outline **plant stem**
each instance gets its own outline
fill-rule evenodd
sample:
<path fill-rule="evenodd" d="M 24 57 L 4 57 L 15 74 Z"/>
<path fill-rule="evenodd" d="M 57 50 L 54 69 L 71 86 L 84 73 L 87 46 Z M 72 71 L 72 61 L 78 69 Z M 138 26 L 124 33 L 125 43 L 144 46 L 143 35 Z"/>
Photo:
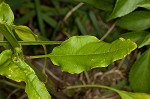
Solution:
<path fill-rule="evenodd" d="M 119 91 L 113 88 L 102 85 L 98 85 L 94 84 L 92 85 L 82 85 L 70 86 L 65 89 L 67 90 L 79 88 L 104 88 L 117 92 Z"/>
<path fill-rule="evenodd" d="M 21 45 L 58 45 L 62 43 L 62 41 L 19 41 L 17 42 Z M 7 41 L 0 41 L 0 46 L 10 45 L 9 44 L 9 42 Z"/>
<path fill-rule="evenodd" d="M 116 24 L 116 22 L 114 23 L 113 24 L 105 34 L 101 39 L 102 40 L 103 40 L 111 33 L 114 28 Z"/>
<path fill-rule="evenodd" d="M 27 56 L 26 59 L 30 59 L 41 58 L 49 57 L 50 55 L 48 53 L 47 55 L 43 55 L 33 56 Z"/>
<path fill-rule="evenodd" d="M 66 21 L 72 14 L 74 12 L 84 4 L 85 3 L 80 2 L 82 3 L 80 3 L 70 10 L 66 15 L 63 20 L 65 23 Z"/>

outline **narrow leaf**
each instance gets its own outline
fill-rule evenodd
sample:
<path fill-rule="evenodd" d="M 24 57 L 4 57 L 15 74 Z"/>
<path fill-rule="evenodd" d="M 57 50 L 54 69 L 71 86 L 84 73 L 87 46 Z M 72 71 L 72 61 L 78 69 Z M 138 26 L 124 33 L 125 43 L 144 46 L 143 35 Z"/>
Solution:
<path fill-rule="evenodd" d="M 146 45 L 150 45 L 150 32 L 139 46 L 139 48 L 140 48 Z"/>
<path fill-rule="evenodd" d="M 113 6 L 113 0 L 75 0 L 77 1 L 86 3 L 95 7 L 99 9 L 111 11 L 109 10 L 112 10 Z"/>
<path fill-rule="evenodd" d="M 0 4 L 0 23 L 7 23 L 8 25 L 12 25 L 14 20 L 14 16 L 12 11 L 9 5 L 3 2 Z"/>
<path fill-rule="evenodd" d="M 145 0 L 117 0 L 115 6 L 115 7 L 110 17 L 109 16 L 109 20 L 112 19 L 126 15 L 135 10 L 138 6 L 137 5 L 141 2 Z"/>
<path fill-rule="evenodd" d="M 21 40 L 26 41 L 36 41 L 36 36 L 32 31 L 31 29 L 26 26 L 24 26 L 18 25 L 20 26 L 15 26 L 14 31 L 15 29 L 15 32 Z"/>
<path fill-rule="evenodd" d="M 8 78 L 14 80 L 18 82 L 24 81 L 26 84 L 25 90 L 28 95 L 29 99 L 50 99 L 50 96 L 46 89 L 45 85 L 41 82 L 35 74 L 35 73 L 29 65 L 28 65 L 22 60 L 15 55 L 15 57 L 11 50 L 7 50 L 3 51 L 0 55 L 0 59 L 3 61 L 0 61 L 0 74 L 7 77 Z"/>
<path fill-rule="evenodd" d="M 119 20 L 118 19 L 117 25 L 121 27 L 129 30 L 133 30 L 138 31 L 148 29 L 150 26 L 150 16 L 149 18 L 150 14 L 150 11 L 138 11 L 134 12 L 123 17 Z"/>
<path fill-rule="evenodd" d="M 101 41 L 95 37 L 91 36 L 75 36 L 65 41 L 59 46 L 53 49 L 52 53 L 49 56 L 52 61 L 55 65 L 61 66 L 62 70 L 62 71 L 66 71 L 70 73 L 80 73 L 84 71 L 89 70 L 93 68 L 100 67 L 106 67 L 111 63 L 115 61 L 124 57 L 136 48 L 136 44 L 130 40 L 126 40 L 122 38 L 119 39 L 111 43 L 106 43 L 102 41 Z"/>
<path fill-rule="evenodd" d="M 150 74 L 150 49 L 148 50 L 142 54 L 138 60 L 136 60 L 136 61 L 133 65 L 130 72 L 129 77 L 130 85 L 134 91 L 143 92 L 150 92 L 150 78 L 149 80 Z"/>

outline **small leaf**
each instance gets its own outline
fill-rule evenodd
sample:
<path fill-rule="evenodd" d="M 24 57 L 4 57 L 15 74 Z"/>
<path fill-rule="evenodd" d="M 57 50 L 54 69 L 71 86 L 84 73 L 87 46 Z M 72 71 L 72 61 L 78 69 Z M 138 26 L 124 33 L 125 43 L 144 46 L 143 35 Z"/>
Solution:
<path fill-rule="evenodd" d="M 150 14 L 150 11 L 138 11 L 134 12 L 123 17 L 119 20 L 118 19 L 117 25 L 121 27 L 129 30 L 133 30 L 138 31 L 148 29 L 150 26 L 150 16 L 149 18 Z"/>
<path fill-rule="evenodd" d="M 13 13 L 9 5 L 3 2 L 0 4 L 0 23 L 7 23 L 9 25 L 13 25 L 14 17 Z"/>
<path fill-rule="evenodd" d="M 18 26 L 14 26 L 16 27 L 14 28 L 15 32 L 21 40 L 26 41 L 36 41 L 36 36 L 32 31 L 31 29 L 26 26 L 20 26 L 22 25 Z"/>
<path fill-rule="evenodd" d="M 110 17 L 109 16 L 109 20 L 119 17 L 126 15 L 135 10 L 138 6 L 137 5 L 141 2 L 145 0 L 117 0 L 115 6 L 115 7 Z"/>
<path fill-rule="evenodd" d="M 95 7 L 99 9 L 105 10 L 109 11 L 112 10 L 113 6 L 113 0 L 75 0 L 77 1 L 86 3 Z"/>
<path fill-rule="evenodd" d="M 75 36 L 65 41 L 59 46 L 54 48 L 52 52 L 49 56 L 53 63 L 54 64 L 62 67 L 62 71 L 66 71 L 70 73 L 80 73 L 84 71 L 89 70 L 93 68 L 100 67 L 106 67 L 111 63 L 115 61 L 124 57 L 136 48 L 136 44 L 130 40 L 126 40 L 122 38 L 119 39 L 111 43 L 111 44 L 101 41 L 95 37 L 91 36 Z"/>
<path fill-rule="evenodd" d="M 130 72 L 129 77 L 130 84 L 131 88 L 135 91 L 142 92 L 150 92 L 150 78 L 149 80 L 150 74 L 150 49 L 148 50 L 142 54 L 138 60 L 136 60 L 136 61 L 133 65 Z"/>
<path fill-rule="evenodd" d="M 149 45 L 150 44 L 150 32 L 139 46 L 139 48 L 144 47 L 142 46 Z"/>
<path fill-rule="evenodd" d="M 145 38 L 149 33 L 148 31 L 136 31 L 132 32 L 129 32 L 125 33 L 119 37 L 121 37 L 126 39 L 130 39 L 134 42 L 139 46 Z"/>
<path fill-rule="evenodd" d="M 0 55 L 0 59 L 2 59 L 2 61 L 0 61 L 0 74 L 7 77 L 8 78 L 14 80 L 18 82 L 24 81 L 26 84 L 25 90 L 29 98 L 30 99 L 50 99 L 50 96 L 45 87 L 45 86 L 38 78 L 35 74 L 35 73 L 29 65 L 28 65 L 22 60 L 17 56 L 13 54 L 11 50 L 7 50 L 3 51 Z"/>

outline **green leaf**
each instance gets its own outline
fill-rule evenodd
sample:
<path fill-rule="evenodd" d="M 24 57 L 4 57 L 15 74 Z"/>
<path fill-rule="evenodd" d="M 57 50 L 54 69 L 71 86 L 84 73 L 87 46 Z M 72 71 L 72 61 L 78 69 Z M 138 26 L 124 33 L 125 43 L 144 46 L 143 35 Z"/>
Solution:
<path fill-rule="evenodd" d="M 9 25 L 13 25 L 14 17 L 13 13 L 9 5 L 3 2 L 0 4 L 0 23 L 7 23 Z"/>
<path fill-rule="evenodd" d="M 150 1 L 149 0 L 145 0 L 147 1 L 144 1 L 137 6 L 142 7 L 150 10 Z"/>
<path fill-rule="evenodd" d="M 129 30 L 133 30 L 138 31 L 148 29 L 150 26 L 150 16 L 149 18 L 150 14 L 150 11 L 138 11 L 134 12 L 123 17 L 119 20 L 118 19 L 117 25 L 121 27 Z"/>
<path fill-rule="evenodd" d="M 95 7 L 99 9 L 105 10 L 109 11 L 112 10 L 113 6 L 113 0 L 75 0 L 77 1 L 86 3 Z"/>
<path fill-rule="evenodd" d="M 121 99 L 150 99 L 150 95 L 145 93 L 133 93 L 125 91 L 121 91 L 117 90 L 119 95 L 121 96 Z"/>
<path fill-rule="evenodd" d="M 26 41 L 36 41 L 36 36 L 32 31 L 31 29 L 26 26 L 18 25 L 20 26 L 15 26 L 14 31 L 15 29 L 15 32 L 21 40 Z"/>
<path fill-rule="evenodd" d="M 149 33 L 148 31 L 135 31 L 133 32 L 129 32 L 125 33 L 119 37 L 121 37 L 126 39 L 130 39 L 134 42 L 139 46 L 143 41 L 145 38 Z"/>
<path fill-rule="evenodd" d="M 115 61 L 124 57 L 136 48 L 136 44 L 130 40 L 126 40 L 122 38 L 119 39 L 109 44 L 102 41 L 101 41 L 95 37 L 91 36 L 75 36 L 65 41 L 59 46 L 54 48 L 52 52 L 49 56 L 53 63 L 54 64 L 62 67 L 62 71 L 66 71 L 70 73 L 80 73 L 84 71 L 89 70 L 93 68 L 100 67 L 106 67 L 111 63 Z"/>
<path fill-rule="evenodd" d="M 8 78 L 14 80 L 18 82 L 24 81 L 26 84 L 25 90 L 29 98 L 30 99 L 50 99 L 50 96 L 45 87 L 44 83 L 41 82 L 35 74 L 35 73 L 29 65 L 27 64 L 17 56 L 14 54 L 13 54 L 11 50 L 7 50 L 3 51 L 0 55 L 0 59 L 2 59 L 2 61 L 0 61 L 0 74 L 7 77 Z"/>
<path fill-rule="evenodd" d="M 139 59 L 137 59 L 135 63 L 133 65 L 130 72 L 129 77 L 130 85 L 134 91 L 143 92 L 150 92 L 150 78 L 149 80 L 150 74 L 150 49 L 148 50 L 141 55 Z"/>
<path fill-rule="evenodd" d="M 126 15 L 135 10 L 138 6 L 137 5 L 141 2 L 145 0 L 117 0 L 115 6 L 115 7 L 110 17 L 109 16 L 109 20 L 112 19 Z"/>
<path fill-rule="evenodd" d="M 149 45 L 150 44 L 150 32 L 139 46 L 139 48 L 144 47 L 142 46 Z"/>

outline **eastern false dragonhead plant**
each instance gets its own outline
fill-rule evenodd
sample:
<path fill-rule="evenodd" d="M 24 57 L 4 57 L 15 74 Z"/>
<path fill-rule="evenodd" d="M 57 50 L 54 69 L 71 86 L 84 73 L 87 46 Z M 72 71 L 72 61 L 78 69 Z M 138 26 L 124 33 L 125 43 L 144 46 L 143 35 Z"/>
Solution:
<path fill-rule="evenodd" d="M 4 76 L 17 82 L 21 82 L 22 81 L 26 83 L 25 90 L 27 94 L 30 99 L 50 99 L 51 97 L 45 86 L 43 82 L 39 80 L 35 72 L 31 67 L 24 59 L 25 55 L 23 53 L 22 45 L 26 43 L 31 44 L 39 43 L 39 45 L 44 45 L 45 43 L 40 40 L 37 35 L 34 34 L 31 29 L 26 26 L 18 25 L 20 26 L 14 25 L 14 17 L 13 13 L 8 4 L 5 3 L 4 0 L 1 0 L 0 5 L 0 33 L 5 37 L 7 41 L 0 41 L 0 45 L 4 46 L 5 45 L 11 45 L 1 52 L 0 57 L 0 75 Z M 137 46 L 134 42 L 129 39 L 124 39 L 127 35 L 123 35 L 124 38 L 120 38 L 111 43 L 104 42 L 93 36 L 74 36 L 63 42 L 62 42 L 60 46 L 55 47 L 51 53 L 47 55 L 42 55 L 37 58 L 42 58 L 46 57 L 50 58 L 54 65 L 61 66 L 62 71 L 68 72 L 72 74 L 75 73 L 80 73 L 89 70 L 93 68 L 102 67 L 106 67 L 110 64 L 115 61 L 123 58 L 134 50 L 135 50 Z M 134 10 L 137 3 L 132 3 L 136 1 L 134 0 L 133 2 L 117 0 L 115 8 L 112 14 L 108 20 L 123 16 Z M 97 87 L 106 88 L 112 90 L 116 92 L 124 99 L 142 99 L 139 97 L 144 97 L 147 99 L 150 97 L 148 94 L 140 93 L 132 93 L 124 91 L 117 90 L 109 87 L 98 85 L 93 85 L 84 87 Z M 124 23 L 128 18 L 135 16 L 140 14 L 138 13 L 146 14 L 149 12 L 134 12 L 124 17 L 118 21 L 118 25 L 132 30 L 132 28 Z M 120 4 L 123 1 L 132 4 L 132 8 L 128 11 L 124 9 L 118 10 L 121 7 Z M 133 66 L 133 68 L 131 71 L 131 84 L 134 89 L 136 89 L 132 83 L 136 76 L 133 76 L 134 72 L 136 72 L 137 67 Z M 141 63 L 137 62 L 133 65 L 138 65 L 142 63 L 143 58 L 148 58 L 147 53 L 149 54 L 149 50 L 139 58 L 140 62 Z M 147 36 L 139 47 L 150 44 L 148 42 L 149 36 Z M 88 0 L 77 0 L 80 1 L 85 2 L 92 5 L 96 5 L 95 1 Z M 46 44 L 52 44 L 52 41 L 48 41 Z M 17 38 L 21 39 L 23 41 L 18 41 Z M 99 4 L 95 6 L 101 8 Z M 128 5 L 124 3 L 123 7 Z M 142 27 L 138 29 L 141 29 L 148 27 Z M 33 56 L 32 58 L 36 58 L 38 56 Z M 125 12 L 123 14 L 122 10 Z M 82 87 L 81 85 L 77 87 Z M 106 9 L 110 9 L 109 7 Z M 137 1 L 143 1 L 139 0 Z M 103 1 L 98 1 L 101 2 Z"/>

